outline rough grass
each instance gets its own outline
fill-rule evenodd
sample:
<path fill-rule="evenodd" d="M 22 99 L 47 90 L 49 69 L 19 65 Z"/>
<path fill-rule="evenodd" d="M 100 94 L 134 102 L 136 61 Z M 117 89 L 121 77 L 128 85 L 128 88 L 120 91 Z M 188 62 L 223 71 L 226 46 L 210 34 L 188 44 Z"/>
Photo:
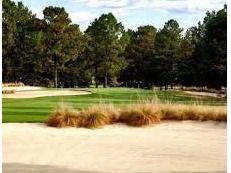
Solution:
<path fill-rule="evenodd" d="M 90 128 L 90 129 L 102 127 L 105 125 L 116 123 L 124 123 L 130 126 L 134 126 L 139 127 L 151 125 L 165 120 L 170 120 L 181 121 L 185 120 L 208 121 L 208 120 L 215 121 L 227 121 L 227 114 L 225 106 L 210 106 L 194 105 L 172 104 L 168 103 L 166 104 L 162 104 L 158 102 L 147 101 L 145 102 L 141 102 L 124 107 L 119 107 L 115 108 L 112 104 L 106 105 L 102 104 L 96 105 L 83 111 L 79 112 L 65 105 L 58 106 L 56 110 L 52 113 L 47 123 L 48 126 L 57 127 L 65 127 L 69 126 L 74 127 L 79 127 Z"/>
<path fill-rule="evenodd" d="M 9 90 L 11 89 L 4 90 L 3 88 L 2 93 L 3 94 L 14 94 L 15 92 L 15 90 L 13 89 Z"/>
<path fill-rule="evenodd" d="M 26 86 L 21 82 L 17 83 L 3 83 L 2 86 L 5 87 L 13 87 Z"/>
<path fill-rule="evenodd" d="M 97 128 L 116 122 L 119 117 L 117 110 L 115 110 L 113 106 L 107 105 L 100 105 L 94 106 L 84 111 L 80 112 L 75 110 L 71 107 L 65 104 L 59 104 L 55 110 L 52 113 L 47 122 L 48 126 L 61 128 L 62 127 L 76 127 L 93 128 Z"/>
<path fill-rule="evenodd" d="M 88 128 L 92 129 L 95 128 L 99 128 L 105 125 L 106 125 L 110 124 L 110 120 L 109 116 L 106 115 L 103 111 L 95 109 L 89 109 L 91 110 L 84 111 L 79 114 L 83 117 L 83 120 L 80 127 Z"/>
<path fill-rule="evenodd" d="M 226 107 L 224 106 L 211 106 L 195 105 L 191 105 L 173 104 L 167 104 L 159 106 L 161 107 L 161 114 L 162 120 L 195 120 L 206 121 L 210 120 L 215 121 L 227 121 L 227 116 Z"/>
<path fill-rule="evenodd" d="M 51 115 L 47 122 L 47 124 L 48 126 L 61 128 L 62 127 L 78 127 L 80 125 L 81 121 L 81 117 L 79 115 L 78 117 L 78 112 L 69 106 L 64 104 L 61 104 L 57 106 L 57 107 Z"/>
<path fill-rule="evenodd" d="M 134 105 L 127 108 L 125 108 L 125 110 L 120 111 L 120 116 L 119 121 L 128 125 L 133 126 L 143 126 L 150 125 L 156 123 L 160 121 L 160 112 L 158 108 L 154 105 L 148 104 L 137 104 L 139 105 Z"/>

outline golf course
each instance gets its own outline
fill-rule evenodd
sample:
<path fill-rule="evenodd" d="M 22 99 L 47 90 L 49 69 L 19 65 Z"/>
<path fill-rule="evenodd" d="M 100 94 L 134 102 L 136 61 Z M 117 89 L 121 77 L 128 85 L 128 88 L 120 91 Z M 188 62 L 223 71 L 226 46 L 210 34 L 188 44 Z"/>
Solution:
<path fill-rule="evenodd" d="M 3 98 L 3 122 L 45 122 L 50 114 L 52 110 L 54 110 L 59 103 L 65 103 L 79 110 L 85 109 L 94 105 L 101 104 L 112 104 L 118 106 L 120 106 L 137 103 L 141 101 L 151 100 L 155 100 L 157 99 L 164 103 L 194 104 L 201 105 L 222 106 L 226 105 L 226 99 L 206 96 L 198 96 L 187 94 L 182 91 L 178 91 L 174 90 L 165 91 L 155 90 L 157 91 L 150 90 L 126 88 L 86 88 L 79 91 L 87 91 L 90 93 L 86 95 L 56 96 L 52 96 L 46 97 L 46 96 L 34 98 Z M 44 90 L 53 91 L 58 94 L 62 89 L 41 89 Z M 23 95 L 27 93 L 27 91 L 20 91 Z M 33 92 L 37 91 L 31 91 L 31 95 L 33 96 Z M 76 88 L 71 90 L 77 90 Z"/>
<path fill-rule="evenodd" d="M 3 173 L 227 173 L 227 123 L 229 118 L 228 109 L 227 64 L 227 0 L 209 0 L 203 1 L 193 0 L 61 0 L 31 1 L 27 0 L 2 0 L 2 159 Z"/>
<path fill-rule="evenodd" d="M 85 171 L 90 172 L 140 172 L 144 171 L 149 172 L 166 172 L 173 169 L 177 172 L 195 172 L 199 171 L 206 172 L 216 171 L 222 173 L 226 171 L 226 121 L 226 99 L 221 97 L 203 96 L 188 94 L 184 91 L 174 90 L 163 91 L 159 90 L 150 90 L 130 88 L 103 88 L 65 89 L 50 89 L 42 88 L 33 90 L 33 86 L 31 91 L 25 90 L 17 91 L 13 94 L 5 94 L 3 100 L 3 128 L 4 132 L 3 137 L 3 169 L 4 173 L 31 173 L 30 170 L 34 172 L 52 173 L 55 172 L 80 173 Z M 140 109 L 144 111 L 145 117 L 149 117 L 152 112 L 155 117 L 157 113 L 152 110 L 158 110 L 162 106 L 162 111 L 170 109 L 173 105 L 174 111 L 169 112 L 177 116 L 173 119 L 182 120 L 177 118 L 181 111 L 197 116 L 200 112 L 199 109 L 206 109 L 200 114 L 208 115 L 208 120 L 213 116 L 212 108 L 220 108 L 219 110 L 225 111 L 221 122 L 216 120 L 214 121 L 201 121 L 196 118 L 185 116 L 190 119 L 186 121 L 155 120 L 151 121 L 143 121 L 142 116 L 139 119 Z M 111 117 L 112 111 L 104 112 L 105 107 L 99 105 L 120 108 L 129 106 L 133 113 L 127 123 L 129 126 L 119 123 L 107 123 L 103 117 Z M 73 122 L 72 117 L 80 117 L 75 112 L 83 112 L 87 109 L 92 110 L 91 118 L 84 119 L 88 122 L 87 128 L 75 128 L 79 125 Z M 60 104 L 72 106 L 73 110 L 68 107 L 56 108 Z M 57 123 L 54 118 L 59 116 L 63 117 Z M 131 125 L 140 126 L 135 128 L 130 127 Z M 73 160 L 78 159 L 77 165 Z M 92 108 L 96 105 L 96 109 Z M 93 166 L 88 167 L 89 164 Z"/>

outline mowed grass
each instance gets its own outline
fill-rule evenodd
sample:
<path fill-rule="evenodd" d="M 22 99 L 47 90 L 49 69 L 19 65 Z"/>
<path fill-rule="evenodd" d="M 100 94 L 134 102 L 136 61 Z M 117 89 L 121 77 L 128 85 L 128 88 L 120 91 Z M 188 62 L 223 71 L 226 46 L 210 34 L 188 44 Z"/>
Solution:
<path fill-rule="evenodd" d="M 99 103 L 110 104 L 108 103 L 118 106 L 122 106 L 131 104 L 136 103 L 142 100 L 152 100 L 158 98 L 161 102 L 174 103 L 192 104 L 205 105 L 226 105 L 226 100 L 217 98 L 207 97 L 199 97 L 191 96 L 180 91 L 157 91 L 137 89 L 123 88 L 97 88 L 89 88 L 88 90 L 93 93 L 89 95 L 75 96 L 61 96 L 45 97 L 26 99 L 3 99 L 2 103 L 3 105 L 2 114 L 2 118 L 3 122 L 43 122 L 47 121 L 48 117 L 54 108 L 60 103 L 64 103 L 70 105 L 74 108 L 78 110 L 82 110 L 92 106 Z"/>

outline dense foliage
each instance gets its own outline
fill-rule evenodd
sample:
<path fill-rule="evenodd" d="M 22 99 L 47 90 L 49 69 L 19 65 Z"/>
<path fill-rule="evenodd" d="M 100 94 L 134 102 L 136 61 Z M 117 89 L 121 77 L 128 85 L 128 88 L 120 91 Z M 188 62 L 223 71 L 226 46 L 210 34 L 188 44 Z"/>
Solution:
<path fill-rule="evenodd" d="M 219 89 L 226 86 L 227 78 L 227 6 L 218 11 L 207 12 L 203 22 L 199 22 L 197 26 L 190 27 L 187 31 L 183 32 L 177 21 L 172 19 L 166 22 L 162 29 L 157 30 L 154 26 L 148 25 L 138 27 L 137 31 L 129 30 L 125 31 L 122 23 L 118 22 L 113 13 L 103 14 L 97 19 L 93 21 L 83 34 L 77 24 L 73 24 L 64 8 L 50 6 L 43 9 L 44 19 L 39 19 L 26 7 L 21 2 L 15 3 L 10 0 L 3 0 L 3 19 L 2 23 L 3 27 L 3 82 L 21 82 L 32 85 L 40 85 L 50 87 L 83 87 L 95 84 L 97 88 L 102 83 L 105 87 L 122 85 L 120 86 L 149 88 L 153 86 L 165 87 L 165 89 L 178 85 L 183 86 L 199 86 Z"/>

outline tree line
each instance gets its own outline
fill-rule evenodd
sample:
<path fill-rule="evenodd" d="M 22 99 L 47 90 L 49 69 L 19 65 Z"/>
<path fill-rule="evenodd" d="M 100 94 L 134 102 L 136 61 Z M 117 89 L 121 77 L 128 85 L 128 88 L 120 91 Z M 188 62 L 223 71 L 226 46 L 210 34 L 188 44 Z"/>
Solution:
<path fill-rule="evenodd" d="M 3 0 L 3 6 L 2 23 L 3 31 L 2 35 L 3 43 L 2 51 L 3 63 L 2 74 L 3 82 L 22 82 L 29 85 L 36 85 L 50 87 L 87 87 L 93 84 L 97 87 L 102 84 L 104 87 L 111 86 L 119 86 L 149 88 L 155 86 L 163 87 L 166 89 L 177 85 L 186 86 L 194 86 L 220 89 L 222 87 L 226 87 L 227 77 L 227 9 L 226 4 L 223 9 L 206 13 L 203 22 L 199 22 L 197 26 L 193 26 L 184 32 L 176 20 L 172 19 L 166 22 L 162 29 L 158 29 L 151 25 L 140 26 L 136 31 L 130 29 L 125 30 L 123 24 L 117 21 L 113 13 L 103 14 L 92 22 L 84 32 L 81 32 L 78 24 L 73 24 L 64 8 L 51 6 L 47 7 L 43 10 L 44 19 L 39 19 L 21 2 L 16 3 L 9 0 Z"/>

